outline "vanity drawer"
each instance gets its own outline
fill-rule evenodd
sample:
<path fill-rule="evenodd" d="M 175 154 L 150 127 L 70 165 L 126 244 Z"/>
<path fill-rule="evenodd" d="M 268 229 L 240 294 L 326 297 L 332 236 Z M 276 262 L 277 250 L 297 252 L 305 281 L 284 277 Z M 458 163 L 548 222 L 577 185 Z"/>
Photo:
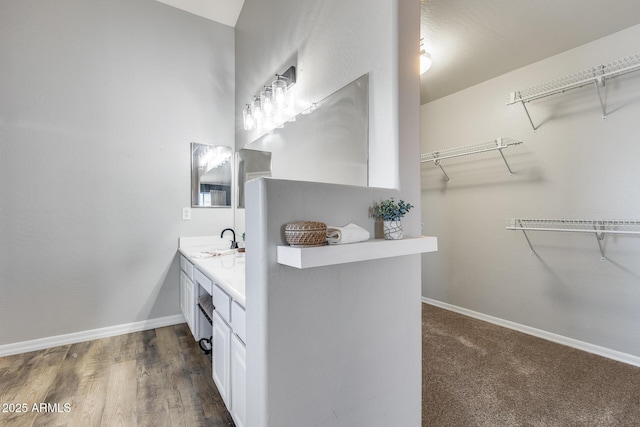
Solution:
<path fill-rule="evenodd" d="M 230 296 L 220 289 L 217 285 L 213 284 L 211 288 L 211 292 L 214 308 L 223 319 L 230 325 L 230 320 L 231 300 Z"/>
<path fill-rule="evenodd" d="M 194 271 L 195 280 L 198 284 L 204 288 L 207 293 L 212 294 L 212 281 L 207 277 L 199 270 L 197 269 L 192 270 Z M 215 299 L 214 301 L 214 306 L 215 304 Z"/>
<path fill-rule="evenodd" d="M 231 317 L 232 321 L 231 324 L 232 328 L 236 334 L 242 341 L 244 343 L 246 343 L 246 318 L 245 309 L 241 306 L 235 301 L 233 301 L 231 307 Z"/>
<path fill-rule="evenodd" d="M 187 275 L 191 280 L 194 280 L 194 267 L 192 263 L 185 257 L 181 255 L 180 258 L 180 266 L 181 268 Z"/>

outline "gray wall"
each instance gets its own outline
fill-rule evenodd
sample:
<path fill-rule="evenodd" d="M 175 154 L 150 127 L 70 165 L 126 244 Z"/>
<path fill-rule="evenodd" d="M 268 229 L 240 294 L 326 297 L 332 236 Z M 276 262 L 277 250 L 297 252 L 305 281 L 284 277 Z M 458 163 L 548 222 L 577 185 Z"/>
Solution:
<path fill-rule="evenodd" d="M 0 7 L 0 168 L 0 342 L 4 344 L 179 314 L 175 252 L 179 235 L 210 235 L 233 223 L 232 209 L 194 210 L 192 221 L 181 221 L 181 208 L 189 205 L 190 141 L 234 146 L 234 30 L 151 0 L 78 0 L 42 1 L 4 0 Z"/>
<path fill-rule="evenodd" d="M 425 233 L 439 237 L 439 253 L 423 258 L 423 296 L 528 326 L 640 357 L 640 262 L 640 237 L 607 237 L 606 253 L 610 260 L 603 262 L 594 236 L 560 233 L 529 233 L 531 240 L 539 256 L 531 255 L 523 233 L 505 230 L 505 218 L 640 219 L 638 119 L 640 115 L 640 72 L 610 80 L 603 92 L 609 114 L 606 121 L 601 120 L 600 106 L 595 89 L 590 87 L 528 103 L 533 120 L 540 127 L 534 135 L 521 105 L 505 106 L 509 92 L 526 88 L 600 64 L 638 53 L 639 25 L 523 68 L 422 106 L 422 152 L 484 142 L 504 135 L 526 142 L 504 152 L 516 174 L 510 178 L 497 152 L 443 162 L 452 181 L 444 183 L 439 169 L 432 165 L 422 166 L 422 198 Z"/>

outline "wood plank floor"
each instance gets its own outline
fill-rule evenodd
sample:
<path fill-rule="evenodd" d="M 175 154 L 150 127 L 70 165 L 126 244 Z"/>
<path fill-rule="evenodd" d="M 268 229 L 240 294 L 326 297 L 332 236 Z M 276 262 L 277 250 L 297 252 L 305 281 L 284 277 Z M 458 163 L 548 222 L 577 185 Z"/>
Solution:
<path fill-rule="evenodd" d="M 0 358 L 0 426 L 33 426 L 234 426 L 233 422 L 212 380 L 210 357 L 203 354 L 185 324 L 173 326 L 53 348 L 45 350 Z"/>
<path fill-rule="evenodd" d="M 520 425 L 573 426 L 640 426 L 640 369 L 431 306 L 423 305 L 423 427 L 453 427 Z M 0 426 L 89 426 L 234 426 L 233 422 L 212 380 L 210 358 L 202 353 L 185 324 L 0 358 Z"/>

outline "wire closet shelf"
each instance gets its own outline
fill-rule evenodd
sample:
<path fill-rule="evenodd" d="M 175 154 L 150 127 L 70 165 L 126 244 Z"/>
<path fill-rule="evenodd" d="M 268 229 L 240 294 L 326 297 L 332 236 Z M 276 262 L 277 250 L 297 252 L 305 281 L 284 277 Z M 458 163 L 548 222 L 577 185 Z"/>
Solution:
<path fill-rule="evenodd" d="M 507 104 L 510 105 L 518 103 L 522 104 L 532 127 L 535 133 L 536 128 L 527 109 L 525 103 L 546 97 L 589 85 L 594 85 L 597 91 L 602 111 L 602 118 L 606 120 L 606 113 L 603 99 L 600 90 L 600 86 L 604 86 L 606 80 L 613 78 L 632 72 L 640 70 L 640 54 L 637 54 L 619 59 L 606 64 L 600 65 L 560 78 L 519 91 L 511 92 Z"/>
<path fill-rule="evenodd" d="M 518 230 L 522 231 L 528 243 L 532 253 L 536 253 L 527 235 L 527 231 L 566 232 L 571 233 L 590 233 L 595 235 L 601 254 L 601 259 L 606 260 L 605 255 L 604 248 L 601 242 L 607 234 L 626 235 L 640 235 L 640 220 L 587 219 L 533 219 L 511 218 L 507 220 L 506 230 Z"/>
<path fill-rule="evenodd" d="M 442 166 L 440 161 L 444 160 L 464 156 L 476 154 L 498 150 L 508 170 L 510 175 L 514 175 L 502 151 L 502 150 L 512 146 L 521 144 L 523 142 L 510 138 L 498 138 L 492 141 L 435 151 L 430 153 L 421 154 L 420 161 L 421 163 L 432 162 L 441 169 L 446 181 L 450 179 Z"/>

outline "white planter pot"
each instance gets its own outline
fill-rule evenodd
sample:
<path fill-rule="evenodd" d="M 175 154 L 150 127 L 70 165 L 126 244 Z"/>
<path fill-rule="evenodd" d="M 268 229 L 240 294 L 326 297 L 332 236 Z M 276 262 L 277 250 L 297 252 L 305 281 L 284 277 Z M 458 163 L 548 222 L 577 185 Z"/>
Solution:
<path fill-rule="evenodd" d="M 383 221 L 384 238 L 388 240 L 399 240 L 403 238 L 403 231 L 402 222 L 399 220 L 395 221 Z"/>

